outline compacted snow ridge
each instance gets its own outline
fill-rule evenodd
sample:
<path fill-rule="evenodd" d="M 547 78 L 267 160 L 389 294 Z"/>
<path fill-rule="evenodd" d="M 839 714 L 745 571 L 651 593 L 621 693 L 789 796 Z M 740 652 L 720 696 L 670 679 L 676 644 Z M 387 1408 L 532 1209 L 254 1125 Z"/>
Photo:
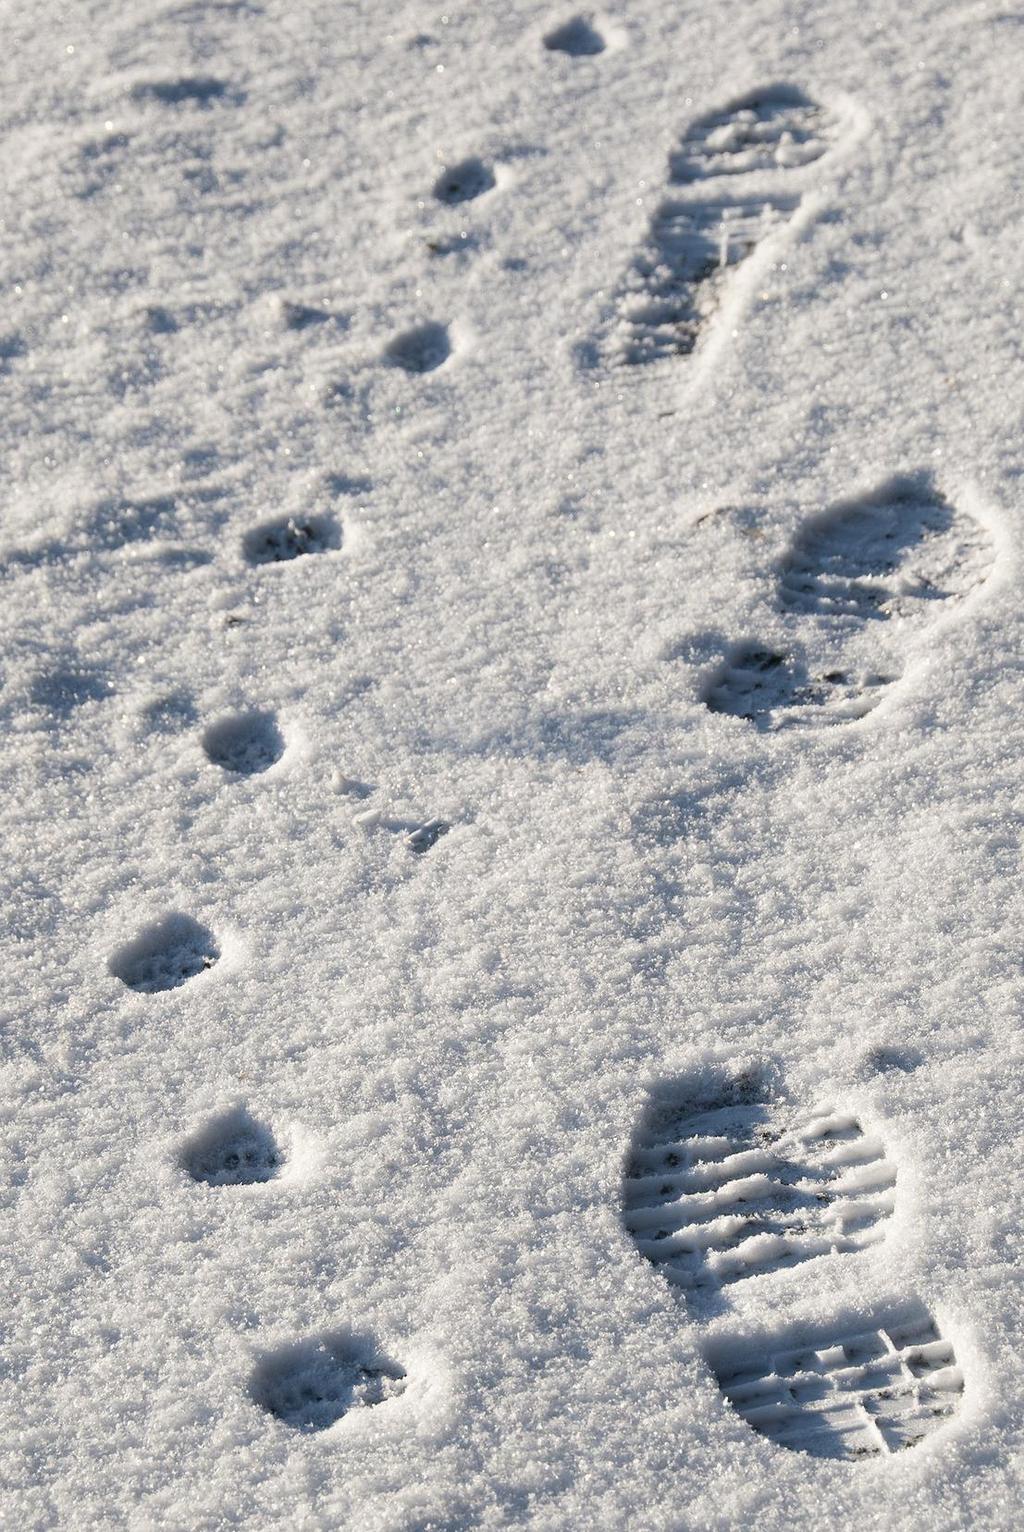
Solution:
<path fill-rule="evenodd" d="M 4 13 L 0 535 L 4 997 L 0 1005 L 4 1219 L 0 1487 L 11 1527 L 468 1529 L 1017 1528 L 1024 1452 L 1020 1101 L 1024 1095 L 1024 615 L 1020 598 L 1024 22 L 997 0 L 769 0 L 563 8 L 549 0 L 435 9 L 418 0 L 178 0 L 42 3 Z"/>

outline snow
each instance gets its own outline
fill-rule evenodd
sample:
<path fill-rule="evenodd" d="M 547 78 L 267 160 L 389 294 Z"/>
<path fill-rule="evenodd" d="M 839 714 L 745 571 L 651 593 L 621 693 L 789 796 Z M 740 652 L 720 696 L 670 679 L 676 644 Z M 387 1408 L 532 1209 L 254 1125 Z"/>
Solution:
<path fill-rule="evenodd" d="M 1011 1528 L 1019 1523 L 1024 1384 L 1020 1278 L 1024 648 L 1018 586 L 1022 23 L 993 0 L 610 4 L 600 12 L 522 0 L 445 12 L 417 1 L 42 4 L 4 15 L 2 671 L 5 978 L 2 1113 L 6 1198 L 0 1457 L 6 1516 L 17 1527 L 860 1527 Z M 864 1241 L 775 1265 L 787 1244 L 756 1243 L 751 1275 L 688 1297 L 644 1256 L 623 1215 L 630 1153 L 670 1081 L 681 1114 L 747 1102 L 788 1136 L 820 1114 L 845 1113 L 896 1169 L 894 1203 Z M 911 1390 L 921 1346 L 950 1410 L 917 1446 L 861 1458 L 789 1449 L 750 1427 L 731 1381 L 793 1356 L 877 1355 L 878 1335 Z M 709 703 L 724 671 L 754 645 L 853 697 L 770 706 L 771 728 Z M 887 573 L 842 515 L 848 508 L 934 528 Z M 726 256 L 674 285 L 644 252 L 671 262 L 714 230 Z M 649 362 L 622 355 L 639 304 L 641 322 L 687 342 Z"/>

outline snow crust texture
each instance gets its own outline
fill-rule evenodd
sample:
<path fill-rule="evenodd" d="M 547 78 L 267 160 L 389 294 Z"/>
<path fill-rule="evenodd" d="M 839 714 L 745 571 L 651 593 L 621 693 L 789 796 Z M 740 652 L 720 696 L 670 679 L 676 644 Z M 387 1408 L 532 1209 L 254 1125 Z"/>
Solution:
<path fill-rule="evenodd" d="M 427 7 L 422 0 L 40 2 L 0 12 L 4 307 L 0 325 L 0 671 L 3 993 L 0 1003 L 0 1211 L 4 1265 L 0 1463 L 5 1520 L 20 1528 L 706 1531 L 1019 1527 L 1024 1462 L 1024 1135 L 1024 788 L 1020 333 L 1024 25 L 996 0 L 772 0 Z"/>

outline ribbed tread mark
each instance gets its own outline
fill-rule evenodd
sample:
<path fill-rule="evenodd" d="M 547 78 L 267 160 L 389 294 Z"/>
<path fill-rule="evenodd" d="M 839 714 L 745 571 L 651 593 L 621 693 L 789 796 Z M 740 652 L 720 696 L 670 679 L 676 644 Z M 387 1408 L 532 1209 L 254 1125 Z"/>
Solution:
<path fill-rule="evenodd" d="M 820 1113 L 779 1130 L 764 1105 L 719 1107 L 679 1119 L 670 1138 L 653 1130 L 634 1144 L 623 1187 L 624 1220 L 639 1249 L 671 1281 L 688 1289 L 713 1288 L 825 1254 L 859 1249 L 883 1237 L 881 1226 L 893 1211 L 896 1172 L 878 1140 L 866 1136 L 854 1115 L 838 1112 Z"/>
<path fill-rule="evenodd" d="M 620 317 L 610 341 L 615 361 L 633 365 L 691 353 L 720 302 L 721 291 L 730 270 L 747 258 L 765 236 L 791 213 L 796 203 L 787 199 L 691 205 L 674 202 L 663 202 L 653 217 L 647 237 L 623 283 L 620 300 Z"/>
<path fill-rule="evenodd" d="M 752 1428 L 781 1445 L 818 1456 L 847 1459 L 890 1454 L 921 1442 L 956 1412 L 964 1385 L 952 1345 L 941 1337 L 931 1317 L 923 1313 L 909 1322 L 886 1324 L 862 1333 L 834 1335 L 820 1333 L 807 1345 L 798 1349 L 754 1351 L 741 1364 L 716 1368 L 717 1381 L 726 1399 Z"/>

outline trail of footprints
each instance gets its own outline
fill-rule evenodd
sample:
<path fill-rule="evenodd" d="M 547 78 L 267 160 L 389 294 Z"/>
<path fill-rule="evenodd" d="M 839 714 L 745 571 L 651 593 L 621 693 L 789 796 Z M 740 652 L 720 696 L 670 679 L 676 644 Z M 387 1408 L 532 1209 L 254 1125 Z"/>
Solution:
<path fill-rule="evenodd" d="M 748 1080 L 720 1082 L 710 1097 L 689 1081 L 670 1082 L 654 1095 L 639 1123 L 625 1167 L 622 1197 L 623 1221 L 639 1252 L 698 1309 L 725 1300 L 722 1289 L 812 1260 L 865 1251 L 882 1240 L 895 1204 L 896 1172 L 882 1145 L 850 1112 L 830 1109 L 803 1116 L 765 1099 L 763 1091 Z M 707 1348 L 707 1358 L 724 1398 L 750 1427 L 779 1445 L 823 1457 L 850 1459 L 889 1454 L 917 1444 L 945 1424 L 957 1409 L 964 1382 L 952 1348 L 920 1303 L 903 1303 L 877 1315 L 869 1326 L 841 1318 L 831 1327 L 814 1326 L 753 1340 L 716 1337 Z"/>
<path fill-rule="evenodd" d="M 897 1173 L 881 1142 L 849 1111 L 789 1112 L 742 1081 L 723 1086 L 712 1099 L 679 1081 L 656 1094 L 641 1117 L 625 1167 L 622 1218 L 637 1249 L 692 1305 L 726 1303 L 735 1287 L 839 1255 L 868 1260 L 894 1210 Z M 901 674 L 900 652 L 878 644 L 877 633 L 899 618 L 901 642 L 924 629 L 930 616 L 963 600 L 987 575 L 993 553 L 987 535 L 928 486 L 900 482 L 806 524 L 778 573 L 777 606 L 784 640 L 737 646 L 703 695 L 708 708 L 770 730 L 862 718 Z M 608 364 L 631 366 L 691 355 L 702 345 L 736 269 L 795 214 L 811 168 L 839 144 L 844 128 L 838 117 L 795 88 L 775 86 L 695 120 L 669 160 L 669 185 L 618 293 L 617 312 L 598 348 Z M 952 1349 L 921 1305 L 903 1303 L 871 1320 L 709 1342 L 705 1352 L 724 1399 L 752 1429 L 781 1446 L 840 1460 L 883 1455 L 914 1445 L 945 1424 L 957 1409 L 964 1382 Z M 314 1337 L 271 1351 L 259 1363 L 249 1383 L 252 1400 L 282 1423 L 304 1432 L 326 1429 L 352 1409 L 384 1404 L 404 1392 L 406 1372 L 370 1338 L 345 1332 Z M 265 1186 L 288 1172 L 288 1152 L 268 1127 L 239 1107 L 217 1115 L 183 1145 L 179 1167 L 197 1185 L 217 1192 Z M 151 994 L 179 987 L 215 965 L 221 954 L 215 934 L 189 916 L 174 912 L 145 927 L 111 956 L 110 973 L 136 992 Z M 281 761 L 288 744 L 273 713 L 251 709 L 217 720 L 200 737 L 208 762 L 235 777 L 260 775 Z M 272 518 L 247 532 L 241 550 L 251 566 L 282 564 L 342 547 L 341 530 L 331 517 L 313 514 Z M 412 375 L 443 368 L 453 351 L 449 327 L 431 320 L 397 334 L 384 349 L 384 361 Z M 179 110 L 239 103 L 242 95 L 212 76 L 141 81 L 133 99 Z M 491 165 L 471 156 L 442 169 L 432 191 L 438 204 L 457 207 L 486 195 L 497 185 Z M 545 50 L 579 60 L 600 55 L 607 44 L 591 17 L 579 14 L 542 36 Z M 416 824 L 367 811 L 365 818 L 404 835 L 411 852 L 424 854 L 450 829 L 440 818 Z M 168 504 L 128 506 L 124 538 L 151 537 Z M 281 318 L 286 330 L 305 333 L 333 316 L 305 305 L 285 302 Z M 166 728 L 192 718 L 188 698 L 174 700 Z M 804 654 L 811 637 L 830 659 L 813 669 Z"/>

